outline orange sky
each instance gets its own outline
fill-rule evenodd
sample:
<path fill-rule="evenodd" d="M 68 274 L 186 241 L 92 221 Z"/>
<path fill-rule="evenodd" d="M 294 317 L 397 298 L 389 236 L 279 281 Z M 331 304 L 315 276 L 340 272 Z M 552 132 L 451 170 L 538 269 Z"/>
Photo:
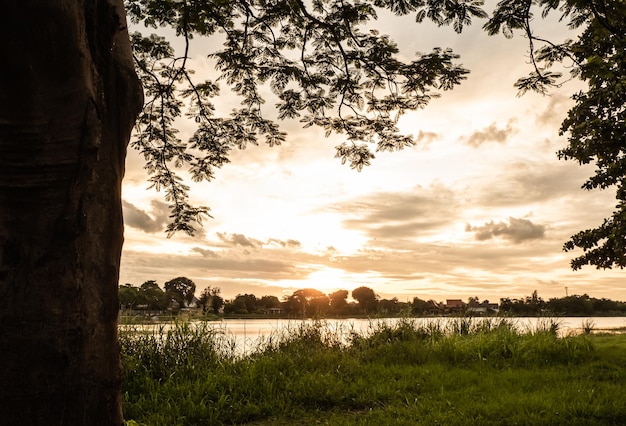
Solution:
<path fill-rule="evenodd" d="M 168 216 L 161 194 L 148 190 L 139 154 L 130 151 L 124 188 L 126 235 L 120 282 L 138 285 L 152 278 L 162 283 L 181 274 L 195 281 L 199 291 L 207 285 L 218 286 L 227 299 L 241 293 L 283 296 L 308 286 L 327 292 L 367 285 L 382 297 L 437 299 L 477 297 L 497 302 L 501 297 L 523 297 L 536 289 L 545 299 L 570 293 L 624 300 L 626 294 L 622 271 L 599 271 L 589 267 L 573 273 L 568 266 L 572 253 L 563 253 L 560 248 L 572 233 L 598 225 L 614 206 L 614 192 L 585 192 L 580 187 L 593 168 L 557 160 L 555 152 L 567 142 L 557 131 L 571 103 L 569 96 L 580 87 L 580 82 L 570 82 L 547 98 L 533 93 L 518 98 L 513 83 L 528 72 L 526 40 L 518 36 L 513 40 L 487 36 L 477 24 L 457 36 L 451 29 L 415 24 L 411 16 L 402 20 L 383 15 L 379 27 L 399 42 L 402 54 L 409 57 L 416 51 L 427 52 L 436 46 L 453 48 L 471 73 L 462 86 L 433 101 L 426 109 L 407 115 L 401 122 L 402 130 L 415 136 L 418 145 L 402 152 L 379 154 L 371 166 L 357 173 L 334 158 L 334 146 L 342 141 L 337 137 L 324 138 L 323 131 L 301 128 L 299 122 L 283 122 L 281 127 L 289 133 L 286 143 L 278 147 L 252 147 L 236 153 L 210 184 L 192 185 L 192 199 L 199 204 L 211 206 L 213 217 L 195 239 L 179 234 L 168 240 L 163 231 Z M 199 74 L 211 74 L 211 65 L 204 59 L 211 42 L 199 46 L 192 57 Z M 564 28 L 552 22 L 540 28 L 545 38 L 564 39 Z M 237 100 L 227 97 L 217 105 L 225 112 L 237 105 Z M 192 124 L 181 123 L 181 135 L 191 135 Z"/>

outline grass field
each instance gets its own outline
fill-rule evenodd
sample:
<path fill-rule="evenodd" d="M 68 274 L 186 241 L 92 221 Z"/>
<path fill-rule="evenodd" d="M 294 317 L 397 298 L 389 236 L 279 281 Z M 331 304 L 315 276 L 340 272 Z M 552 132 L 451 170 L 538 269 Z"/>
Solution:
<path fill-rule="evenodd" d="M 592 334 L 558 337 L 558 323 L 549 320 L 537 329 L 520 331 L 507 319 L 475 320 L 460 318 L 446 327 L 436 323 L 425 326 L 408 318 L 393 326 L 378 322 L 371 334 L 344 336 L 328 331 L 323 322 L 294 328 L 281 335 L 272 336 L 257 352 L 241 357 L 208 327 L 180 324 L 172 330 L 147 334 L 130 330 L 122 333 L 121 340 L 125 378 L 123 387 L 124 413 L 129 425 L 210 425 L 233 424 L 271 425 L 501 425 L 626 425 L 626 335 Z"/>

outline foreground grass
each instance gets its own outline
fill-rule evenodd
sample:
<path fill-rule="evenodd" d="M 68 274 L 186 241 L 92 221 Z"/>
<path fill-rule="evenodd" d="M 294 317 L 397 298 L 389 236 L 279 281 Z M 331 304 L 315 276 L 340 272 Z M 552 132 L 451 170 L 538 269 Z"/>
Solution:
<path fill-rule="evenodd" d="M 234 348 L 208 327 L 180 325 L 168 333 L 147 334 L 128 332 L 121 336 L 125 372 L 124 393 L 124 413 L 134 424 L 157 425 L 209 425 L 232 424 L 274 425 L 311 424 L 348 425 L 431 425 L 548 424 L 587 425 L 626 424 L 626 335 L 588 335 L 557 337 L 557 324 L 548 322 L 537 330 L 518 330 L 510 321 L 499 319 L 476 321 L 460 319 L 445 329 L 435 322 L 427 325 L 408 319 L 394 326 L 379 322 L 368 335 L 351 334 L 347 341 L 340 333 L 327 330 L 323 322 L 295 328 L 280 336 L 272 336 L 257 352 L 242 358 L 235 355 Z"/>

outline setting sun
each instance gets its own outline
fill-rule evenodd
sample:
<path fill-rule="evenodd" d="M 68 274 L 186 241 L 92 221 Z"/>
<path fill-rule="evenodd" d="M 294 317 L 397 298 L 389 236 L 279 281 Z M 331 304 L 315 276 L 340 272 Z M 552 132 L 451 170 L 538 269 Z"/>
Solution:
<path fill-rule="evenodd" d="M 313 288 L 326 293 L 339 289 L 350 289 L 355 285 L 349 281 L 349 278 L 344 270 L 326 267 L 322 267 L 322 268 L 311 273 L 303 280 L 299 284 L 304 288 Z"/>

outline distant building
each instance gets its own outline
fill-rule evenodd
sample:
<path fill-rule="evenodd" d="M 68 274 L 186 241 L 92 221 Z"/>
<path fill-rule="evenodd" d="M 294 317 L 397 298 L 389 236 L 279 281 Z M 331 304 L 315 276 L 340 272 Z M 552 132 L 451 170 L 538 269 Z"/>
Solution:
<path fill-rule="evenodd" d="M 464 308 L 465 307 L 465 303 L 460 299 L 447 299 L 446 302 L 446 309 L 450 311 L 458 311 Z"/>
<path fill-rule="evenodd" d="M 475 303 L 470 303 L 467 307 L 467 311 L 471 313 L 481 314 L 494 313 L 499 312 L 499 305 L 496 303 L 490 303 L 487 299 L 481 303 L 473 302 Z"/>

